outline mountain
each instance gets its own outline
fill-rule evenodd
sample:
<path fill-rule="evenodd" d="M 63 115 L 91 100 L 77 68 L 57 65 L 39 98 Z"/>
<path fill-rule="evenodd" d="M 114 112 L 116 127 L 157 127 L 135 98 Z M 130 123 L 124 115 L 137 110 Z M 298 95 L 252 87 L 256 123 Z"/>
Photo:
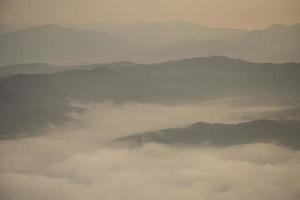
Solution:
<path fill-rule="evenodd" d="M 160 103 L 165 104 L 177 104 L 189 102 L 196 102 L 227 97 L 236 97 L 267 96 L 273 101 L 285 102 L 285 105 L 289 105 L 293 102 L 299 102 L 300 98 L 299 86 L 300 82 L 300 64 L 291 63 L 283 64 L 260 64 L 222 57 L 210 57 L 206 58 L 195 58 L 145 65 L 126 62 L 86 66 L 77 66 L 77 70 L 70 70 L 49 74 L 24 74 L 0 79 L 0 134 L 2 138 L 10 137 L 21 132 L 30 132 L 41 129 L 51 123 L 62 123 L 69 119 L 67 114 L 75 109 L 70 103 L 75 100 L 83 102 L 102 102 L 108 100 L 116 102 L 127 102 L 125 101 Z"/>
<path fill-rule="evenodd" d="M 263 112 L 254 116 L 248 116 L 244 118 L 247 120 L 251 119 L 249 120 L 260 118 L 264 118 L 276 120 L 283 120 L 281 119 L 289 120 L 293 120 L 300 121 L 300 109 L 299 105 L 291 108 L 289 108 L 282 109 L 275 111 L 271 111 Z"/>
<path fill-rule="evenodd" d="M 152 142 L 173 145 L 208 145 L 225 146 L 245 144 L 256 143 L 274 143 L 286 146 L 292 148 L 300 149 L 300 121 L 290 121 L 282 120 L 278 121 L 272 120 L 256 120 L 237 124 L 213 124 L 200 122 L 184 128 L 178 128 L 161 130 L 157 132 L 148 132 L 140 134 L 123 137 L 114 141 L 115 144 L 122 145 L 140 146 L 144 144 Z"/>
<path fill-rule="evenodd" d="M 0 67 L 0 78 L 2 78 L 23 74 L 48 74 L 53 73 L 70 70 L 83 69 L 91 69 L 102 66 L 100 65 L 102 64 L 90 65 L 84 65 L 76 66 L 78 65 L 72 66 L 66 66 L 52 65 L 44 63 L 29 63 L 25 64 L 21 64 L 4 66 Z"/>
<path fill-rule="evenodd" d="M 25 24 L 14 23 L 0 22 L 0 34 L 2 34 L 18 30 L 19 29 L 28 27 L 31 25 Z"/>
<path fill-rule="evenodd" d="M 38 74 L 49 73 L 53 73 L 66 70 L 69 68 L 55 65 L 51 65 L 43 63 L 32 63 L 30 64 L 26 64 L 12 65 L 0 67 L 0 78 L 2 78 L 16 75 L 21 74 Z"/>
<path fill-rule="evenodd" d="M 48 63 L 60 65 L 73 65 L 99 63 L 109 63 L 122 60 L 132 60 L 136 62 L 148 63 L 159 62 L 175 59 L 181 59 L 189 57 L 208 56 L 218 55 L 248 60 L 254 62 L 300 62 L 300 49 L 299 45 L 300 24 L 290 25 L 274 25 L 265 29 L 259 30 L 247 31 L 238 29 L 222 28 L 213 28 L 194 23 L 182 21 L 170 21 L 168 22 L 159 22 L 147 23 L 143 22 L 135 23 L 104 23 L 85 25 L 65 25 L 71 27 L 78 27 L 76 28 L 69 28 L 53 25 L 36 26 L 10 32 L 0 35 L 0 66 L 24 63 Z"/>
<path fill-rule="evenodd" d="M 109 62 L 126 59 L 125 58 L 130 54 L 136 51 L 134 47 L 127 41 L 113 35 L 108 34 L 96 31 L 86 31 L 60 27 L 55 25 L 47 25 L 43 26 L 37 26 L 19 30 L 0 35 L 0 65 L 6 65 L 24 63 L 38 63 L 67 64 L 86 63 Z"/>
<path fill-rule="evenodd" d="M 153 49 L 158 48 L 162 46 L 169 45 L 176 42 L 189 38 L 206 39 L 212 39 L 229 37 L 236 36 L 240 34 L 246 32 L 242 29 L 224 28 L 214 28 L 206 26 L 196 23 L 185 21 L 165 21 L 163 22 L 147 22 L 125 23 L 100 23 L 77 25 L 69 25 L 69 26 L 83 29 L 98 30 L 112 34 L 116 35 L 129 41 L 132 43 L 147 49 Z"/>
<path fill-rule="evenodd" d="M 300 62 L 300 23 L 289 26 L 283 25 L 274 25 L 265 29 L 259 30 L 255 30 L 242 33 L 235 36 L 221 39 L 208 39 L 189 38 L 161 48 L 149 53 L 147 56 L 155 60 L 168 59 L 175 59 L 196 56 L 206 56 L 219 55 L 243 59 L 256 62 Z"/>

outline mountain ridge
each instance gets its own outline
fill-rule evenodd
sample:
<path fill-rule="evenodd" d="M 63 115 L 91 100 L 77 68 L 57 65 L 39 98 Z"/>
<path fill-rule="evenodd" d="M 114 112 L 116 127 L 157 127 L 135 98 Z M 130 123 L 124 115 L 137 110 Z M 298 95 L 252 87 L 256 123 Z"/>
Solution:
<path fill-rule="evenodd" d="M 181 128 L 163 129 L 156 132 L 147 132 L 118 138 L 111 142 L 115 145 L 120 146 L 124 145 L 129 146 L 138 147 L 151 142 L 177 146 L 180 145 L 193 146 L 204 145 L 227 146 L 256 143 L 274 143 L 295 149 L 300 149 L 300 121 L 284 120 L 275 120 L 261 119 L 257 120 L 244 122 L 233 124 L 211 123 L 200 122 Z"/>
<path fill-rule="evenodd" d="M 61 27 L 56 25 L 47 25 L 43 26 L 38 26 L 26 28 L 1 35 L 0 38 L 0 53 L 1 65 L 20 64 L 24 63 L 39 62 L 55 64 L 77 63 L 84 62 L 111 62 L 119 60 L 126 59 L 128 55 L 136 51 L 134 46 L 127 41 L 119 37 L 98 31 L 78 30 L 77 29 Z"/>
<path fill-rule="evenodd" d="M 147 103 L 174 104 L 198 102 L 228 97 L 259 96 L 268 96 L 268 104 L 272 101 L 291 105 L 300 99 L 298 87 L 300 83 L 300 64 L 289 63 L 285 64 L 265 64 L 253 63 L 221 57 L 211 57 L 209 58 L 197 58 L 154 64 L 140 64 L 136 65 L 126 62 L 75 67 L 75 69 L 48 74 L 37 74 L 17 75 L 0 79 L 0 134 L 8 134 L 26 130 L 30 131 L 47 126 L 50 123 L 61 123 L 68 120 L 68 113 L 77 109 L 68 103 L 73 100 L 84 103 L 101 103 L 109 100 L 117 103 L 132 102 Z M 30 112 L 31 118 L 27 117 Z M 13 122 L 18 122 L 18 126 Z"/>
<path fill-rule="evenodd" d="M 224 29 L 213 28 L 202 30 L 204 26 L 197 25 L 181 22 L 172 22 L 167 23 L 154 23 L 146 24 L 142 31 L 138 28 L 133 28 L 127 32 L 109 31 L 109 28 L 100 30 L 85 30 L 81 28 L 67 27 L 51 24 L 25 28 L 0 35 L 0 65 L 18 64 L 34 62 L 42 62 L 61 65 L 72 65 L 116 62 L 120 60 L 131 60 L 135 62 L 148 63 L 159 62 L 176 59 L 182 59 L 188 57 L 196 57 L 200 56 L 204 57 L 218 55 L 237 58 L 254 62 L 273 62 L 280 63 L 300 61 L 299 37 L 300 31 L 299 24 L 289 25 L 274 25 L 267 28 L 242 32 L 229 29 L 229 36 L 219 31 Z M 176 23 L 180 23 L 183 27 L 176 27 Z M 208 34 L 209 37 L 204 37 L 203 34 Z M 191 26 L 191 28 L 183 28 L 186 26 Z M 138 44 L 144 42 L 148 45 Z M 194 26 L 198 27 L 194 31 Z M 186 33 L 181 31 L 186 29 Z"/>

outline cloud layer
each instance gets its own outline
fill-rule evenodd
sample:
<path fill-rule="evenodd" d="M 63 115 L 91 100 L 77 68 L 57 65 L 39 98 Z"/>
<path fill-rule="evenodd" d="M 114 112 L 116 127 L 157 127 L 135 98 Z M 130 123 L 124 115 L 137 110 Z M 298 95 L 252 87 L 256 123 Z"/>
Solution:
<path fill-rule="evenodd" d="M 257 144 L 234 146 L 223 148 L 212 147 L 186 148 L 169 147 L 157 144 L 147 144 L 141 148 L 131 149 L 110 147 L 107 142 L 117 137 L 145 131 L 153 131 L 158 129 L 184 126 L 198 121 L 231 123 L 238 122 L 247 115 L 256 113 L 263 110 L 275 110 L 271 107 L 255 107 L 233 106 L 226 100 L 207 103 L 188 105 L 162 105 L 129 103 L 116 105 L 112 103 L 89 105 L 85 113 L 72 115 L 75 121 L 62 126 L 49 129 L 49 135 L 38 137 L 14 140 L 0 141 L 0 199 L 11 200 L 54 200 L 99 200 L 135 200 L 196 199 L 214 200 L 223 199 L 267 200 L 286 199 L 292 200 L 300 198 L 300 152 L 269 144 Z"/>
<path fill-rule="evenodd" d="M 150 144 L 138 149 L 125 149 L 103 148 L 87 153 L 77 153 L 60 161 L 40 163 L 44 158 L 28 155 L 17 159 L 3 160 L 5 164 L 1 164 L 0 186 L 3 199 L 14 200 L 20 199 L 29 200 L 51 199 L 64 200 L 84 199 L 91 200 L 102 199 L 106 200 L 171 199 L 204 199 L 208 200 L 223 199 L 257 199 L 269 200 L 284 199 L 295 200 L 299 198 L 300 176 L 300 153 L 282 148 L 274 145 L 257 144 L 220 148 L 177 149 L 156 144 Z M 22 163 L 22 168 L 15 171 L 11 168 L 17 168 Z"/>

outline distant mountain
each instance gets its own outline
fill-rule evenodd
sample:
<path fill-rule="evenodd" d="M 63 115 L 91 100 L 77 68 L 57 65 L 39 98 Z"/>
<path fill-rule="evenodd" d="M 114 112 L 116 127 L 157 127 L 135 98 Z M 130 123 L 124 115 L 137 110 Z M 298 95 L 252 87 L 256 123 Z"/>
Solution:
<path fill-rule="evenodd" d="M 242 29 L 224 28 L 214 28 L 206 26 L 196 23 L 185 21 L 166 21 L 164 22 L 147 22 L 125 23 L 99 23 L 79 25 L 69 25 L 77 28 L 94 30 L 98 30 L 116 35 L 125 39 L 132 43 L 148 49 L 154 49 L 162 46 L 169 45 L 176 42 L 189 38 L 206 39 L 204 40 L 211 39 L 222 38 L 236 36 L 240 34 L 246 32 Z"/>
<path fill-rule="evenodd" d="M 43 63 L 33 63 L 31 64 L 26 64 L 12 65 L 0 67 L 0 78 L 2 78 L 16 75 L 21 74 L 38 74 L 49 73 L 53 73 L 61 71 L 68 70 L 68 68 L 66 67 L 59 66 L 55 65 L 51 65 Z"/>
<path fill-rule="evenodd" d="M 191 38 L 180 41 L 168 46 L 163 47 L 148 54 L 147 56 L 155 60 L 168 59 L 175 59 L 196 56 L 206 56 L 219 55 L 243 59 L 256 62 L 300 62 L 300 23 L 291 26 L 281 25 L 274 25 L 266 29 L 250 31 L 239 34 L 235 36 L 221 39 L 203 39 Z"/>
<path fill-rule="evenodd" d="M 144 65 L 127 62 L 86 66 L 78 66 L 76 70 L 71 70 L 49 74 L 19 75 L 0 79 L 0 136 L 9 137 L 13 134 L 18 134 L 22 131 L 27 132 L 43 127 L 50 123 L 61 123 L 68 119 L 67 113 L 75 109 L 68 102 L 75 100 L 86 102 L 102 102 L 108 100 L 119 102 L 133 101 L 137 102 L 168 103 L 197 102 L 205 100 L 229 97 L 235 97 L 268 96 L 281 102 L 299 102 L 300 98 L 299 86 L 300 82 L 300 64 L 260 64 L 222 57 L 210 57 L 206 58 L 195 58 Z"/>
<path fill-rule="evenodd" d="M 22 28 L 28 27 L 31 26 L 27 24 L 11 23 L 0 22 L 0 34 L 4 34 L 10 32 L 15 31 Z"/>
<path fill-rule="evenodd" d="M 290 121 L 282 120 L 278 121 L 270 120 L 258 120 L 237 124 L 212 124 L 200 122 L 184 128 L 178 128 L 161 130 L 157 132 L 150 132 L 119 138 L 113 142 L 114 144 L 123 145 L 139 146 L 151 142 L 173 145 L 208 145 L 225 146 L 245 144 L 256 143 L 274 143 L 292 148 L 300 149 L 300 121 Z"/>
<path fill-rule="evenodd" d="M 271 111 L 263 112 L 254 116 L 248 116 L 244 119 L 252 120 L 251 119 L 264 118 L 276 120 L 283 120 L 281 119 L 289 120 L 293 120 L 300 121 L 300 108 L 299 106 L 295 106 L 295 107 L 283 109 L 275 111 Z"/>
<path fill-rule="evenodd" d="M 9 65 L 0 67 L 0 78 L 2 78 L 23 74 L 23 75 L 30 74 L 48 74 L 53 73 L 70 70 L 83 69 L 90 69 L 97 68 L 102 66 L 101 64 L 87 65 L 64 66 L 45 64 L 47 63 L 29 63 L 27 64 L 23 64 Z M 103 64 L 104 67 L 107 64 Z M 124 62 L 120 62 L 120 64 L 122 63 Z"/>
<path fill-rule="evenodd" d="M 32 27 L 0 35 L 0 65 L 6 65 L 24 63 L 37 63 L 35 62 L 58 64 L 90 63 L 111 62 L 125 59 L 129 55 L 135 52 L 135 48 L 125 40 L 119 38 L 119 37 L 96 31 L 86 31 L 60 27 L 55 25 L 47 25 L 43 26 Z"/>
<path fill-rule="evenodd" d="M 274 25 L 266 29 L 249 31 L 237 29 L 223 28 L 212 28 L 195 23 L 180 21 L 172 21 L 168 22 L 146 23 L 130 23 L 126 24 L 110 23 L 105 23 L 86 25 L 69 25 L 67 26 L 79 28 L 67 28 L 55 25 L 51 25 L 37 26 L 14 31 L 0 35 L 0 66 L 6 65 L 28 63 L 34 63 L 69 64 L 74 65 L 100 63 L 108 63 L 123 60 L 132 60 L 138 62 L 147 63 L 160 62 L 173 59 L 181 59 L 189 57 L 208 56 L 218 55 L 242 59 L 257 62 L 300 62 L 300 40 L 298 36 L 300 33 L 300 24 L 296 24 L 291 26 L 281 25 Z"/>

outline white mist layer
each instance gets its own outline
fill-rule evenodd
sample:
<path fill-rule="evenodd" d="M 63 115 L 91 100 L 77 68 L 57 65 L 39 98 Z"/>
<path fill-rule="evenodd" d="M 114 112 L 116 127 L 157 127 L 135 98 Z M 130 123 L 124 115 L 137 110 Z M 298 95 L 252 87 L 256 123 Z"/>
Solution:
<path fill-rule="evenodd" d="M 170 199 L 213 200 L 230 199 L 259 200 L 300 199 L 300 152 L 269 144 L 261 144 L 241 145 L 222 148 L 212 147 L 186 148 L 179 148 L 156 144 L 149 144 L 137 149 L 115 148 L 108 146 L 107 142 L 118 137 L 136 133 L 174 127 L 182 127 L 198 121 L 230 123 L 237 123 L 249 115 L 265 111 L 276 110 L 271 107 L 253 107 L 233 106 L 227 102 L 219 102 L 188 105 L 165 105 L 132 103 L 120 104 L 107 103 L 87 106 L 87 112 L 72 115 L 76 121 L 50 129 L 48 135 L 32 138 L 14 140 L 0 141 L 0 199 L 11 200 L 99 200 L 151 200 L 155 199 L 160 200 Z"/>
<path fill-rule="evenodd" d="M 236 99 L 224 99 L 195 104 L 179 105 L 167 105 L 144 103 L 140 103 L 130 102 L 121 104 L 117 104 L 110 102 L 98 104 L 83 105 L 86 110 L 84 113 L 75 113 L 71 116 L 76 122 L 68 123 L 60 127 L 56 127 L 50 131 L 53 137 L 58 137 L 61 141 L 64 137 L 67 141 L 73 140 L 82 142 L 84 141 L 100 143 L 124 136 L 149 131 L 155 131 L 161 129 L 183 127 L 197 122 L 222 123 L 238 123 L 244 121 L 250 116 L 254 116 L 257 114 L 270 111 L 274 111 L 282 109 L 281 107 L 269 106 L 250 106 L 238 105 L 241 103 Z"/>
<path fill-rule="evenodd" d="M 2 158 L 0 184 L 2 199 L 11 200 L 54 200 L 100 200 L 138 200 L 142 199 L 149 200 L 155 199 L 159 200 L 172 199 L 210 200 L 223 199 L 238 200 L 242 199 L 247 200 L 280 200 L 284 199 L 295 200 L 300 198 L 300 153 L 282 148 L 274 145 L 258 144 L 236 146 L 224 148 L 213 148 L 179 149 L 156 144 L 149 144 L 139 149 L 100 148 L 95 151 L 87 153 L 76 153 L 60 161 L 48 162 L 50 158 L 39 155 L 26 154 Z"/>

